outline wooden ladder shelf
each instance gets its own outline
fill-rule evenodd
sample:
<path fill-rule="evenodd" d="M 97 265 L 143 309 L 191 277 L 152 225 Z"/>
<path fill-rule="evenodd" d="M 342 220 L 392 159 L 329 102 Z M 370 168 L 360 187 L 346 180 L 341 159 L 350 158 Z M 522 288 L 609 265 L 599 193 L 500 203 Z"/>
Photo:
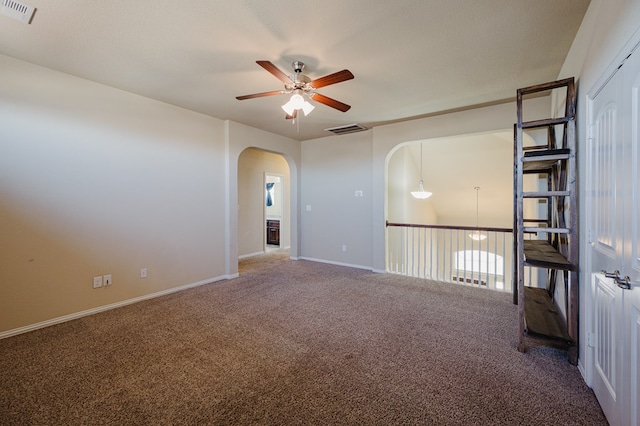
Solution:
<path fill-rule="evenodd" d="M 574 79 L 569 78 L 517 90 L 517 122 L 515 126 L 514 178 L 514 303 L 518 303 L 518 350 L 524 353 L 526 346 L 526 336 L 532 336 L 556 342 L 566 347 L 570 364 L 577 365 L 578 309 L 578 258 L 576 136 L 576 95 Z M 549 91 L 564 94 L 565 106 L 564 116 L 553 118 L 524 121 L 523 105 L 525 100 Z M 546 272 L 546 288 L 525 285 L 526 268 L 537 268 Z M 546 132 L 546 144 L 524 146 L 525 129 L 529 132 Z M 546 187 L 525 188 L 524 175 L 532 174 L 546 179 Z M 564 286 L 564 310 L 557 304 L 556 297 L 558 280 Z M 525 208 L 528 199 L 547 204 L 545 209 Z M 545 217 L 527 218 L 525 214 L 537 214 Z M 563 136 L 556 139 L 558 133 Z"/>

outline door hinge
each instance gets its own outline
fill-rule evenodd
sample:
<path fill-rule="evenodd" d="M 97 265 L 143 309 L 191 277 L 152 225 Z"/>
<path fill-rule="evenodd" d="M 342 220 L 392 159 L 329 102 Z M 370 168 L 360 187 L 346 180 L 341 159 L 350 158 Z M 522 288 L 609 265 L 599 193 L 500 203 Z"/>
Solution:
<path fill-rule="evenodd" d="M 587 139 L 590 140 L 594 139 L 594 134 L 595 132 L 594 127 L 596 126 L 592 125 L 589 125 L 586 127 Z"/>
<path fill-rule="evenodd" d="M 595 347 L 595 334 L 591 332 L 587 332 L 587 346 L 591 347 Z"/>

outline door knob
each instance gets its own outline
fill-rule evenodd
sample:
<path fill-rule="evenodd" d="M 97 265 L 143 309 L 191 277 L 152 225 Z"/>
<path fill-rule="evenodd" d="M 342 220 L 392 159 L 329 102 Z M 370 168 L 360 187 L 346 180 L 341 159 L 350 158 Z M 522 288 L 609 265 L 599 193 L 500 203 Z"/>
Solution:
<path fill-rule="evenodd" d="M 625 290 L 630 290 L 632 286 L 640 286 L 640 283 L 632 282 L 629 276 L 626 276 L 623 278 L 620 277 L 620 271 L 616 270 L 613 272 L 606 272 L 604 269 L 600 272 L 605 275 L 606 278 L 613 278 L 617 286 Z"/>
<path fill-rule="evenodd" d="M 633 282 L 631 281 L 629 276 L 625 276 L 624 278 L 616 277 L 615 276 L 614 280 L 618 286 L 619 287 L 625 290 L 630 290 L 632 286 L 640 286 L 640 283 Z"/>
<path fill-rule="evenodd" d="M 602 270 L 601 273 L 605 275 L 606 278 L 619 278 L 620 271 L 618 270 L 613 271 L 615 272 L 607 272 L 604 270 Z"/>

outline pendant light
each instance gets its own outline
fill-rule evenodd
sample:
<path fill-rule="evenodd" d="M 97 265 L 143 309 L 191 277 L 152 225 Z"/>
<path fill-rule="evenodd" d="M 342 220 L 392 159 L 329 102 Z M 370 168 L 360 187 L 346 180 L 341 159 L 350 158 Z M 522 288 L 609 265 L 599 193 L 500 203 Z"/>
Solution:
<path fill-rule="evenodd" d="M 418 199 L 425 199 L 429 198 L 432 194 L 432 193 L 424 190 L 423 183 L 423 143 L 421 143 L 420 148 L 421 164 L 421 169 L 420 167 L 421 172 L 420 175 L 421 177 L 419 183 L 419 187 L 418 191 L 412 191 L 411 194 L 414 197 Z"/>
<path fill-rule="evenodd" d="M 481 241 L 485 239 L 486 239 L 486 235 L 480 233 L 479 229 L 479 191 L 480 187 L 477 186 L 473 188 L 476 190 L 476 230 L 468 234 L 470 238 L 476 241 Z"/>

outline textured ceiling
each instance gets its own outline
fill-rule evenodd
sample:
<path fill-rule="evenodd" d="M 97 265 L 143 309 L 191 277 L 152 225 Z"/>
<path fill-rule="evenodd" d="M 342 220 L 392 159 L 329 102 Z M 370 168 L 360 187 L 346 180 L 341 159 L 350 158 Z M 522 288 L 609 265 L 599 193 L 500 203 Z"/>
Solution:
<path fill-rule="evenodd" d="M 330 135 L 324 128 L 356 123 L 368 126 L 513 98 L 517 88 L 556 79 L 566 54 L 588 6 L 589 0 L 458 0 L 436 1 L 414 0 L 301 0 L 296 2 L 277 0 L 134 0 L 130 1 L 22 0 L 38 9 L 30 25 L 0 15 L 0 53 L 218 118 L 227 119 L 300 140 Z M 294 59 L 307 63 L 306 75 L 315 78 L 344 69 L 352 71 L 356 79 L 319 89 L 320 93 L 353 106 L 346 114 L 320 104 L 309 116 L 300 118 L 294 126 L 279 107 L 289 98 L 285 95 L 238 101 L 234 96 L 282 89 L 282 83 L 254 62 L 268 59 L 288 74 Z"/>

